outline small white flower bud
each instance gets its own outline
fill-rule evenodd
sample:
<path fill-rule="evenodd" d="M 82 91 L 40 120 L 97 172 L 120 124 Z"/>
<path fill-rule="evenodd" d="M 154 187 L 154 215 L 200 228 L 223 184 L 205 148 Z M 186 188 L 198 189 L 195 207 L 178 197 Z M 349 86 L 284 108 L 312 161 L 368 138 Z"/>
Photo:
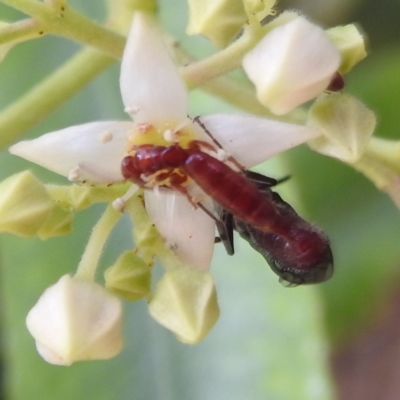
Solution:
<path fill-rule="evenodd" d="M 337 70 L 340 64 L 340 54 L 338 50 L 333 44 L 324 30 L 308 21 L 303 17 L 298 17 L 288 22 L 275 28 L 266 35 L 243 59 L 243 67 L 250 79 L 256 87 L 258 100 L 277 115 L 285 114 L 298 106 L 314 98 L 326 89 L 333 75 Z"/>
<path fill-rule="evenodd" d="M 52 364 L 69 365 L 76 361 L 98 359 L 107 359 L 113 357 L 119 353 L 122 347 L 121 326 L 122 307 L 120 301 L 99 285 L 91 281 L 84 280 L 65 275 L 54 285 L 48 288 L 42 295 L 39 300 L 29 313 L 26 321 L 28 329 L 35 340 L 38 351 L 45 360 Z"/>

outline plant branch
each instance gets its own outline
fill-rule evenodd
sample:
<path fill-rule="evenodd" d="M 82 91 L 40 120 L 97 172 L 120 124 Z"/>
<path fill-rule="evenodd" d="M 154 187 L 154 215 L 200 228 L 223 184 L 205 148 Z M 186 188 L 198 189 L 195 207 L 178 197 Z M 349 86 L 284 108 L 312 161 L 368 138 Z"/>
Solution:
<path fill-rule="evenodd" d="M 23 12 L 29 15 L 44 25 L 49 33 L 62 36 L 98 49 L 116 58 L 120 58 L 122 54 L 125 43 L 125 38 L 120 35 L 93 21 L 66 5 L 62 5 L 62 1 L 57 1 L 55 6 L 41 2 L 29 0 L 2 0 L 2 2 Z"/>
<path fill-rule="evenodd" d="M 23 20 L 12 23 L 0 28 L 0 45 L 11 42 L 16 43 L 30 39 L 40 37 L 45 33 L 44 24 L 40 22 L 30 18 Z"/>
<path fill-rule="evenodd" d="M 0 148 L 3 148 L 14 141 L 25 132 L 54 110 L 113 62 L 114 59 L 93 49 L 85 49 L 80 52 L 52 75 L 47 78 L 35 87 L 26 95 L 0 113 Z"/>
<path fill-rule="evenodd" d="M 100 219 L 94 227 L 91 235 L 80 262 L 75 276 L 83 279 L 94 280 L 95 273 L 105 244 L 112 230 L 122 214 L 119 212 L 115 211 L 111 205 L 109 205 Z"/>

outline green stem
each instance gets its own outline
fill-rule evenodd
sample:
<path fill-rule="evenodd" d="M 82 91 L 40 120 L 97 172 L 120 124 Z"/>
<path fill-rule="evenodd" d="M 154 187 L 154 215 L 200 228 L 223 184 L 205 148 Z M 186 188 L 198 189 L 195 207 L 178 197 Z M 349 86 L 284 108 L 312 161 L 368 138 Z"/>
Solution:
<path fill-rule="evenodd" d="M 241 37 L 226 48 L 205 59 L 198 61 L 181 68 L 180 72 L 189 89 L 196 87 L 216 77 L 224 74 L 241 66 L 241 62 L 244 55 L 255 46 L 260 39 L 265 33 L 265 29 L 256 29 L 252 26 L 247 26 L 244 31 Z"/>
<path fill-rule="evenodd" d="M 35 87 L 26 95 L 0 113 L 0 148 L 3 148 L 11 143 L 47 115 L 54 110 L 97 75 L 111 64 L 115 60 L 93 49 L 85 49 L 80 52 L 52 75 Z"/>
<path fill-rule="evenodd" d="M 46 190 L 51 198 L 54 202 L 63 204 L 74 209 L 74 210 L 79 211 L 89 207 L 95 203 L 105 202 L 110 203 L 114 200 L 124 195 L 132 184 L 124 182 L 124 183 L 109 185 L 98 185 L 94 186 L 90 185 L 63 185 L 45 184 Z"/>
<path fill-rule="evenodd" d="M 86 45 L 94 47 L 117 59 L 121 58 L 125 44 L 125 38 L 118 34 L 92 21 L 81 14 L 70 8 L 66 8 L 65 12 L 59 15 L 55 15 L 53 19 L 45 19 L 46 23 L 50 30 L 55 34 L 66 37 L 70 39 Z"/>
<path fill-rule="evenodd" d="M 121 215 L 121 213 L 115 211 L 111 205 L 109 205 L 104 213 L 93 229 L 88 243 L 83 254 L 75 276 L 83 279 L 94 280 L 96 270 L 105 244 L 111 232 Z"/>
<path fill-rule="evenodd" d="M 134 234 L 135 240 L 141 242 L 136 244 L 139 249 L 141 258 L 142 258 L 147 262 L 155 256 L 160 260 L 162 267 L 166 270 L 172 270 L 182 266 L 182 264 L 171 250 L 166 247 L 164 241 L 155 229 L 154 225 L 150 220 L 144 205 L 142 195 L 134 195 L 127 201 L 125 209 L 129 215 L 134 226 Z"/>
<path fill-rule="evenodd" d="M 45 33 L 44 24 L 38 21 L 29 18 L 24 20 L 19 21 L 10 24 L 0 29 L 0 45 L 11 42 L 16 43 L 28 40 L 29 39 L 40 37 Z"/>
<path fill-rule="evenodd" d="M 44 3 L 49 5 L 53 7 L 65 7 L 67 4 L 67 0 L 44 0 Z"/>
<path fill-rule="evenodd" d="M 367 178 L 373 182 L 378 189 L 387 193 L 392 199 L 398 208 L 400 208 L 400 142 L 376 137 L 372 137 L 363 156 L 350 166 L 363 173 Z"/>
<path fill-rule="evenodd" d="M 366 155 L 380 162 L 381 164 L 386 166 L 387 168 L 400 175 L 400 142 L 392 140 L 376 137 L 372 137 L 370 141 L 366 150 Z"/>
<path fill-rule="evenodd" d="M 27 14 L 45 25 L 47 30 L 51 33 L 69 38 L 75 41 L 97 48 L 115 58 L 120 58 L 122 54 L 125 43 L 125 38 L 82 15 L 67 5 L 62 5 L 60 1 L 56 1 L 57 7 L 42 2 L 25 0 L 2 0 L 2 2 Z"/>
<path fill-rule="evenodd" d="M 251 114 L 266 118 L 271 118 L 275 120 L 279 120 L 293 123 L 304 124 L 307 118 L 307 113 L 304 109 L 299 108 L 283 116 L 278 116 L 272 113 L 257 100 L 254 89 L 248 85 L 237 81 L 229 77 L 222 76 L 214 79 L 206 83 L 202 84 L 199 88 L 213 95 L 238 108 Z"/>
<path fill-rule="evenodd" d="M 38 1 L 34 0 L 1 0 L 1 2 L 22 12 L 28 15 L 38 17 L 43 16 L 47 9 L 48 9 L 48 5 Z"/>

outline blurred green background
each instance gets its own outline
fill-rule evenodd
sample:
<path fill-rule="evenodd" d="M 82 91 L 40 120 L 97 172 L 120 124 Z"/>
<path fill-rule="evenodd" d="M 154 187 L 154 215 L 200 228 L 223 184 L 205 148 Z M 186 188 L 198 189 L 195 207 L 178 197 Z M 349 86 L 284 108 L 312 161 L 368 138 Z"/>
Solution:
<path fill-rule="evenodd" d="M 25 328 L 25 316 L 43 291 L 63 274 L 74 271 L 93 225 L 105 206 L 100 205 L 77 215 L 72 235 L 45 241 L 34 239 L 20 239 L 6 234 L 1 237 L 1 311 L 0 398 L 7 400 L 49 399 L 192 400 L 253 400 L 398 399 L 397 381 L 400 376 L 400 354 L 396 357 L 400 343 L 400 323 L 397 319 L 396 306 L 400 291 L 400 212 L 386 195 L 377 191 L 363 176 L 337 161 L 320 156 L 302 146 L 257 169 L 277 178 L 289 174 L 292 178 L 280 188 L 284 198 L 310 220 L 325 230 L 331 240 L 335 257 L 336 271 L 332 280 L 317 287 L 283 288 L 260 256 L 237 237 L 237 254 L 229 258 L 218 245 L 212 268 L 218 290 L 221 316 L 216 326 L 201 344 L 194 346 L 183 345 L 149 317 L 145 302 L 125 304 L 124 351 L 113 360 L 79 363 L 68 368 L 47 365 L 36 353 L 34 342 Z M 377 113 L 378 121 L 377 135 L 389 138 L 399 138 L 400 40 L 400 2 L 396 0 L 378 2 L 371 0 L 282 0 L 277 8 L 297 8 L 325 27 L 357 21 L 368 35 L 370 55 L 346 77 L 346 91 L 358 97 Z M 47 37 L 19 45 L 13 49 L 0 66 L 0 108 L 10 104 L 72 56 L 80 46 L 60 38 Z M 118 84 L 119 65 L 115 64 L 26 135 L 30 137 L 71 125 L 101 119 L 125 119 Z M 204 39 L 185 37 L 186 5 L 184 0 L 160 0 L 160 17 L 165 27 L 189 50 L 201 56 L 214 50 Z M 65 183 L 62 178 L 13 157 L 5 152 L 0 160 L 1 179 L 28 167 L 46 181 Z M 229 106 L 197 90 L 191 94 L 190 115 L 234 111 Z M 121 221 L 107 248 L 102 264 L 106 266 L 113 262 L 121 250 L 130 247 L 130 227 L 128 221 Z M 103 3 L 74 0 L 71 4 L 95 20 L 102 21 L 106 17 Z M 22 15 L 0 4 L 0 20 L 18 20 Z"/>

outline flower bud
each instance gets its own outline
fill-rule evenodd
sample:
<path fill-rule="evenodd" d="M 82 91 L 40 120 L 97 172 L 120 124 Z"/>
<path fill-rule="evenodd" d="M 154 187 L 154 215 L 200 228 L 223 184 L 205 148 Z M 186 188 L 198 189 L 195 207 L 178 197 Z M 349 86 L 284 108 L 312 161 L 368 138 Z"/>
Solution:
<path fill-rule="evenodd" d="M 244 5 L 245 9 L 248 14 L 257 14 L 258 16 L 261 14 L 263 18 L 264 17 L 269 14 L 270 14 L 272 8 L 276 2 L 275 0 L 243 0 Z"/>
<path fill-rule="evenodd" d="M 138 256 L 132 252 L 126 252 L 121 255 L 115 264 L 106 270 L 104 275 L 106 284 L 105 285 L 108 290 L 117 294 L 130 301 L 136 301 L 150 294 L 151 276 L 151 267 L 147 264 Z"/>
<path fill-rule="evenodd" d="M 310 126 L 319 129 L 322 133 L 322 135 L 308 142 L 311 148 L 318 152 L 341 160 L 348 163 L 353 163 L 357 161 L 364 151 L 374 131 L 376 124 L 376 118 L 373 112 L 366 107 L 363 103 L 350 95 L 337 93 L 331 93 L 333 94 L 321 96 L 313 105 L 310 110 L 307 123 Z"/>
<path fill-rule="evenodd" d="M 208 273 L 195 270 L 188 268 L 180 268 L 168 272 L 162 277 L 149 304 L 149 311 L 153 318 L 162 325 L 176 334 L 179 340 L 186 343 L 193 344 L 202 340 L 208 333 L 214 325 L 219 316 L 219 310 L 215 288 L 211 277 Z"/>
<path fill-rule="evenodd" d="M 38 231 L 37 233 L 39 237 L 43 240 L 53 237 L 65 235 L 70 233 L 72 229 L 72 223 L 74 214 L 71 210 L 61 206 L 57 204 L 55 204 L 48 218 Z"/>
<path fill-rule="evenodd" d="M 43 184 L 29 171 L 25 171 L 20 173 L 13 175 L 0 183 L 0 232 L 7 232 L 25 237 L 35 235 L 38 230 L 45 222 L 50 214 L 53 207 L 53 203 L 48 194 Z"/>
<path fill-rule="evenodd" d="M 287 113 L 296 107 L 314 98 L 326 89 L 340 64 L 340 53 L 331 41 L 325 31 L 316 25 L 309 22 L 303 17 L 298 17 L 271 30 L 243 59 L 243 67 L 250 79 L 256 87 L 258 100 L 275 114 L 279 115 Z"/>
<path fill-rule="evenodd" d="M 92 187 L 81 185 L 71 185 L 69 189 L 68 196 L 69 196 L 68 200 L 69 202 L 75 210 L 80 210 L 84 209 L 88 207 L 93 203 L 91 195 L 92 191 Z"/>
<path fill-rule="evenodd" d="M 209 39 L 216 47 L 225 47 L 239 31 L 246 21 L 247 17 L 244 9 L 242 0 L 188 0 L 189 10 L 189 22 L 186 31 L 188 35 L 203 35 Z"/>
<path fill-rule="evenodd" d="M 327 33 L 332 41 L 341 53 L 341 64 L 338 70 L 342 74 L 346 74 L 359 62 L 367 56 L 364 39 L 357 26 L 353 24 L 350 24 L 345 26 L 340 26 L 329 29 Z"/>
<path fill-rule="evenodd" d="M 99 285 L 91 281 L 84 280 L 65 275 L 57 283 L 46 290 L 29 313 L 26 321 L 28 329 L 35 340 L 38 352 L 49 363 L 61 365 L 69 365 L 77 361 L 97 359 L 108 359 L 118 354 L 122 348 L 121 325 L 122 306 L 119 300 Z"/>

